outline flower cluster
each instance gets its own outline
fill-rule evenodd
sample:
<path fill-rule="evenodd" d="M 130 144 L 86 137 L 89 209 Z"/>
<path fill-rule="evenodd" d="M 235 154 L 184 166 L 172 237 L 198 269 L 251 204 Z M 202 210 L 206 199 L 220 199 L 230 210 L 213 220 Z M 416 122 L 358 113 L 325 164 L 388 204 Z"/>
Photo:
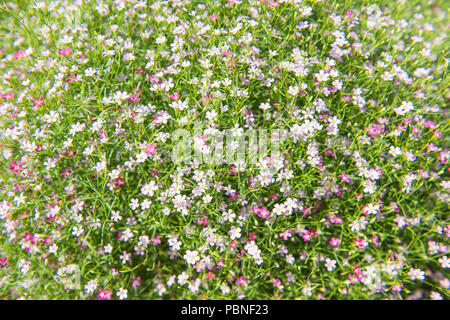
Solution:
<path fill-rule="evenodd" d="M 421 1 L 417 7 L 404 0 L 385 1 L 385 8 L 362 1 L 252 0 L 207 1 L 83 0 L 40 1 L 24 6 L 9 1 L 0 13 L 0 182 L 0 294 L 11 298 L 130 299 L 150 298 L 177 299 L 446 299 L 450 288 L 448 251 L 450 228 L 447 218 L 450 195 L 448 132 L 448 60 L 445 56 L 447 13 L 441 1 Z M 214 153 L 225 154 L 220 163 L 212 161 Z M 183 154 L 183 161 L 173 162 L 173 154 Z M 247 150 L 242 158 L 232 156 L 240 150 Z M 220 133 L 227 131 L 227 139 L 220 139 Z M 260 133 L 254 140 L 250 132 Z"/>

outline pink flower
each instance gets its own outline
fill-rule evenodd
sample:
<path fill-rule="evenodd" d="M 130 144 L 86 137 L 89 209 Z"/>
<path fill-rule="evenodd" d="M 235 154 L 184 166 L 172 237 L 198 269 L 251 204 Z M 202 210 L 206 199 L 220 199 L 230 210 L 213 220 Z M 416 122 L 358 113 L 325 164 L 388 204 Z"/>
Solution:
<path fill-rule="evenodd" d="M 153 237 L 151 241 L 152 241 L 153 245 L 157 245 L 161 243 L 161 240 L 159 235 L 154 237 Z"/>
<path fill-rule="evenodd" d="M 396 292 L 398 292 L 402 291 L 403 284 L 401 282 L 400 284 L 396 284 L 392 286 L 392 290 Z"/>
<path fill-rule="evenodd" d="M 312 212 L 310 208 L 303 208 L 302 210 L 305 216 L 308 216 L 312 214 Z"/>
<path fill-rule="evenodd" d="M 151 155 L 157 152 L 156 145 L 157 144 L 153 143 L 151 144 L 147 144 L 146 149 L 144 151 L 147 155 Z"/>
<path fill-rule="evenodd" d="M 216 14 L 213 14 L 209 16 L 209 20 L 214 22 L 215 21 L 216 21 L 218 17 L 217 16 Z"/>
<path fill-rule="evenodd" d="M 1 99 L 4 99 L 9 100 L 13 98 L 14 98 L 15 95 L 11 92 L 7 92 L 9 93 L 4 94 L 6 93 L 1 93 L 0 96 Z"/>
<path fill-rule="evenodd" d="M 342 182 L 350 183 L 348 182 L 350 182 L 350 178 L 346 173 L 342 173 L 342 174 L 338 176 L 340 177 Z"/>
<path fill-rule="evenodd" d="M 19 50 L 19 51 L 13 53 L 13 58 L 11 59 L 19 59 L 25 56 L 25 52 L 23 50 Z"/>
<path fill-rule="evenodd" d="M 340 244 L 340 239 L 334 237 L 330 240 L 329 244 L 334 247 L 338 247 Z"/>
<path fill-rule="evenodd" d="M 137 95 L 131 94 L 130 96 L 127 100 L 127 102 L 132 103 L 134 103 L 140 101 L 139 93 L 135 94 Z"/>
<path fill-rule="evenodd" d="M 279 195 L 278 193 L 274 193 L 267 198 L 271 199 L 273 201 L 277 200 Z"/>
<path fill-rule="evenodd" d="M 273 279 L 273 286 L 275 287 L 279 287 L 283 284 L 282 283 L 280 279 Z"/>
<path fill-rule="evenodd" d="M 39 108 L 41 106 L 45 103 L 43 99 L 43 96 L 41 95 L 40 94 L 39 99 L 33 98 L 31 99 L 35 102 L 31 104 L 33 105 L 31 106 Z"/>
<path fill-rule="evenodd" d="M 284 240 L 286 241 L 287 240 L 291 237 L 292 237 L 292 232 L 289 230 L 283 230 L 280 234 L 280 235 L 283 239 Z"/>
<path fill-rule="evenodd" d="M 440 151 L 439 150 L 439 148 L 432 143 L 429 143 L 427 146 L 428 150 L 434 152 Z"/>
<path fill-rule="evenodd" d="M 371 240 L 373 244 L 377 247 L 381 244 L 378 242 L 379 237 L 378 239 L 378 236 L 372 236 Z"/>
<path fill-rule="evenodd" d="M 383 125 L 372 124 L 364 130 L 366 130 L 368 132 L 369 136 L 375 136 L 381 134 L 383 134 L 385 130 L 385 126 Z"/>
<path fill-rule="evenodd" d="M 102 289 L 98 291 L 98 299 L 101 300 L 110 300 L 112 295 L 112 291 L 104 289 Z"/>
<path fill-rule="evenodd" d="M 169 95 L 170 99 L 176 101 L 180 98 L 180 96 L 178 92 L 174 92 L 176 93 Z"/>
<path fill-rule="evenodd" d="M 203 97 L 202 95 L 200 104 L 204 104 L 209 102 L 211 99 L 212 98 L 208 95 L 204 96 Z"/>
<path fill-rule="evenodd" d="M 444 164 L 448 162 L 449 153 L 447 152 L 445 153 L 441 151 L 438 156 L 438 159 L 442 162 L 440 163 Z"/>
<path fill-rule="evenodd" d="M 233 202 L 234 202 L 239 198 L 241 197 L 235 192 L 233 192 L 233 193 L 229 195 L 229 200 Z"/>
<path fill-rule="evenodd" d="M 255 206 L 252 209 L 253 212 L 258 214 L 258 218 L 259 217 L 264 219 L 267 218 L 270 214 L 269 210 L 266 209 L 268 208 L 259 208 Z"/>
<path fill-rule="evenodd" d="M 2 258 L 0 258 L 0 269 L 2 269 L 8 265 L 8 258 L 6 257 Z"/>
<path fill-rule="evenodd" d="M 243 276 L 241 276 L 237 281 L 236 280 L 237 284 L 244 286 L 247 286 L 247 278 L 246 278 Z"/>
<path fill-rule="evenodd" d="M 448 225 L 444 227 L 444 231 L 445 231 L 447 237 L 450 237 L 450 225 Z"/>
<path fill-rule="evenodd" d="M 354 240 L 355 246 L 359 249 L 363 249 L 367 247 L 368 243 L 365 239 L 355 238 Z"/>
<path fill-rule="evenodd" d="M 198 261 L 194 267 L 195 268 L 197 272 L 201 272 L 202 270 L 206 268 L 206 264 L 205 261 L 201 260 L 199 262 Z"/>
<path fill-rule="evenodd" d="M 334 224 L 342 224 L 343 222 L 342 217 L 338 216 L 340 215 L 334 214 L 330 214 L 329 217 L 330 222 Z"/>
<path fill-rule="evenodd" d="M 66 49 L 60 49 L 59 52 L 60 55 L 65 56 L 69 55 L 72 51 L 72 49 L 68 47 L 64 48 Z"/>
<path fill-rule="evenodd" d="M 141 278 L 139 277 L 133 277 L 131 281 L 132 283 L 132 288 L 136 288 L 141 285 Z"/>
<path fill-rule="evenodd" d="M 316 230 L 317 229 L 310 229 L 306 231 L 303 235 L 303 240 L 307 242 L 314 238 L 314 237 L 318 236 L 318 234 Z"/>
<path fill-rule="evenodd" d="M 389 121 L 385 118 L 377 118 L 377 122 L 380 124 L 382 124 L 382 125 L 387 123 Z"/>
<path fill-rule="evenodd" d="M 324 154 L 328 156 L 334 156 L 335 154 L 333 149 L 332 148 L 328 148 L 324 150 Z"/>

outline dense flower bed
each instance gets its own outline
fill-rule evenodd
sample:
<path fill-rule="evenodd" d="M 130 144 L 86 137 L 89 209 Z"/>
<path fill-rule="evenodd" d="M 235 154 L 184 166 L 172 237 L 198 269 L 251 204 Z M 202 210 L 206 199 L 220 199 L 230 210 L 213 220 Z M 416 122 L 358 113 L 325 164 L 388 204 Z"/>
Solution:
<path fill-rule="evenodd" d="M 443 1 L 205 1 L 77 0 L 8 2 L 0 10 L 0 162 L 0 298 L 8 299 L 396 299 L 411 298 L 448 299 L 448 241 L 449 161 L 447 105 L 449 100 L 447 17 Z"/>

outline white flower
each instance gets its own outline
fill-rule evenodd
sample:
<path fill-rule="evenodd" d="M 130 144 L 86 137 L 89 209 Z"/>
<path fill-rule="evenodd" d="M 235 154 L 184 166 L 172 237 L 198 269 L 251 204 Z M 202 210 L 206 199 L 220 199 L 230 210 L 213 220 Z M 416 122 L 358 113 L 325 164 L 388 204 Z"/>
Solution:
<path fill-rule="evenodd" d="M 136 157 L 136 162 L 141 163 L 145 161 L 148 157 L 148 155 L 144 152 L 140 152 Z"/>
<path fill-rule="evenodd" d="M 72 143 L 73 139 L 72 138 L 68 138 L 63 144 L 62 148 L 64 148 L 64 149 L 69 147 Z"/>
<path fill-rule="evenodd" d="M 187 250 L 185 255 L 183 257 L 186 261 L 188 263 L 192 265 L 193 265 L 200 260 L 200 256 L 199 258 L 198 253 L 196 250 L 192 251 L 191 250 Z"/>
<path fill-rule="evenodd" d="M 93 293 L 96 289 L 98 285 L 97 279 L 93 279 L 95 280 L 91 280 L 85 285 L 84 289 L 86 293 L 88 295 Z"/>
<path fill-rule="evenodd" d="M 389 152 L 393 157 L 396 157 L 402 154 L 402 152 L 400 148 L 398 147 L 391 146 Z"/>
<path fill-rule="evenodd" d="M 271 108 L 271 105 L 268 103 L 263 103 L 258 107 L 263 110 L 267 110 Z"/>
<path fill-rule="evenodd" d="M 86 147 L 83 152 L 84 157 L 85 156 L 88 156 L 92 154 L 94 150 L 94 146 L 93 145 L 89 145 L 91 146 Z"/>
<path fill-rule="evenodd" d="M 365 217 L 360 217 L 360 218 L 354 221 L 350 224 L 351 231 L 356 232 L 360 232 L 361 230 L 365 230 L 366 226 L 367 226 L 368 222 Z"/>
<path fill-rule="evenodd" d="M 59 122 L 59 115 L 56 111 L 52 110 L 50 113 L 43 116 L 44 120 L 46 123 L 50 123 Z"/>
<path fill-rule="evenodd" d="M 146 199 L 141 203 L 141 209 L 144 210 L 149 209 L 152 202 L 150 200 Z"/>
<path fill-rule="evenodd" d="M 188 101 L 184 101 L 178 100 L 170 103 L 170 107 L 175 108 L 181 111 L 189 107 L 189 106 L 187 102 Z"/>
<path fill-rule="evenodd" d="M 97 71 L 94 69 L 90 67 L 85 70 L 85 75 L 89 77 L 89 76 L 93 76 Z"/>
<path fill-rule="evenodd" d="M 326 260 L 325 266 L 329 272 L 335 269 L 336 267 L 336 260 L 331 260 L 333 259 L 326 258 L 325 262 Z"/>
<path fill-rule="evenodd" d="M 82 234 L 84 233 L 84 229 L 80 226 L 76 226 L 74 227 L 73 227 L 72 231 L 72 235 L 77 236 L 75 237 L 79 237 Z"/>
<path fill-rule="evenodd" d="M 153 196 L 154 192 L 154 191 L 158 190 L 158 186 L 156 185 L 155 181 L 150 181 L 150 182 L 141 187 L 141 193 L 146 196 Z"/>
<path fill-rule="evenodd" d="M 293 96 L 297 95 L 299 91 L 299 87 L 297 86 L 290 86 L 288 90 L 288 94 L 292 95 Z"/>
<path fill-rule="evenodd" d="M 244 248 L 247 252 L 250 255 L 254 257 L 258 257 L 260 254 L 261 250 L 259 250 L 255 242 L 256 241 L 252 241 L 248 243 L 247 243 Z"/>
<path fill-rule="evenodd" d="M 132 210 L 136 210 L 139 206 L 139 200 L 137 199 L 131 199 L 130 206 L 130 207 Z"/>
<path fill-rule="evenodd" d="M 199 291 L 199 286 L 200 288 L 201 281 L 200 279 L 196 279 L 195 281 L 193 280 L 190 282 L 188 286 L 189 290 L 194 293 Z"/>
<path fill-rule="evenodd" d="M 56 244 L 52 244 L 48 249 L 49 249 L 49 253 L 56 254 L 58 248 Z"/>
<path fill-rule="evenodd" d="M 127 290 L 122 288 L 119 288 L 119 289 L 116 295 L 117 295 L 120 300 L 126 299 L 127 297 Z"/>
<path fill-rule="evenodd" d="M 85 128 L 85 124 L 80 124 L 78 121 L 77 123 L 72 125 L 70 131 L 69 129 L 69 133 L 73 136 L 75 135 L 75 133 L 83 131 Z"/>
<path fill-rule="evenodd" d="M 395 111 L 397 115 L 403 116 L 410 111 L 414 109 L 414 105 L 411 102 L 403 101 L 401 105 L 400 106 L 395 108 L 394 111 Z"/>
<path fill-rule="evenodd" d="M 167 39 L 166 38 L 164 35 L 162 35 L 156 38 L 156 42 L 157 44 L 161 44 L 165 42 L 166 42 Z"/>
<path fill-rule="evenodd" d="M 103 248 L 105 253 L 111 253 L 113 248 L 111 244 L 107 244 L 109 245 L 104 246 L 104 248 Z"/>
<path fill-rule="evenodd" d="M 123 251 L 123 254 L 119 257 L 121 260 L 122 264 L 126 264 L 127 262 L 131 260 L 131 254 L 126 252 L 127 251 Z"/>
<path fill-rule="evenodd" d="M 189 280 L 189 276 L 184 270 L 179 276 L 178 274 L 177 281 L 180 286 L 182 286 L 187 283 L 188 278 Z"/>
<path fill-rule="evenodd" d="M 446 269 L 450 268 L 450 259 L 446 256 L 441 257 L 438 261 L 441 263 L 441 264 L 444 269 Z"/>
<path fill-rule="evenodd" d="M 229 233 L 231 240 L 238 239 L 241 237 L 240 231 L 241 233 L 241 228 L 237 227 L 237 228 L 234 226 L 232 226 L 229 232 Z"/>
<path fill-rule="evenodd" d="M 377 188 L 376 183 L 372 180 L 366 180 L 363 182 L 364 190 L 363 188 L 364 193 L 368 193 L 373 194 Z"/>
<path fill-rule="evenodd" d="M 121 240 L 125 241 L 126 243 L 129 239 L 133 238 L 134 235 L 130 228 L 128 228 L 124 230 L 121 235 Z"/>
<path fill-rule="evenodd" d="M 98 173 L 104 171 L 106 168 L 106 162 L 104 161 L 99 161 L 101 162 L 97 162 L 96 166 L 95 164 L 95 169 Z"/>
<path fill-rule="evenodd" d="M 319 73 L 315 73 L 314 75 L 320 83 L 321 82 L 326 82 L 329 78 L 329 74 L 325 72 L 323 71 L 325 70 L 320 70 Z"/>
<path fill-rule="evenodd" d="M 443 300 L 443 298 L 441 294 L 437 292 L 433 291 L 430 294 L 430 299 L 435 300 Z"/>
<path fill-rule="evenodd" d="M 18 267 L 19 268 L 21 273 L 24 274 L 28 272 L 30 267 L 30 262 L 23 259 L 22 258 L 19 262 Z"/>
<path fill-rule="evenodd" d="M 221 292 L 224 294 L 228 294 L 230 291 L 230 289 L 226 284 L 222 284 L 220 288 Z"/>
<path fill-rule="evenodd" d="M 409 270 L 408 274 L 411 278 L 414 282 L 414 280 L 418 280 L 423 281 L 425 278 L 425 272 L 419 269 L 410 268 L 410 272 Z"/>

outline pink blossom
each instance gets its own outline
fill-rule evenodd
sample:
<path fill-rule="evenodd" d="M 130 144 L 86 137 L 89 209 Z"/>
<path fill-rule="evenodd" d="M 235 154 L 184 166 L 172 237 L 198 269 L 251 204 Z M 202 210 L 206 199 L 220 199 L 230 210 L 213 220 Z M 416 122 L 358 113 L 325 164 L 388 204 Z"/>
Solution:
<path fill-rule="evenodd" d="M 131 281 L 132 283 L 132 288 L 136 288 L 141 285 L 141 278 L 139 277 L 133 277 Z"/>
<path fill-rule="evenodd" d="M 440 151 L 439 150 L 439 148 L 432 143 L 429 143 L 427 146 L 428 150 L 434 152 Z"/>
<path fill-rule="evenodd" d="M 19 50 L 19 51 L 13 53 L 13 55 L 12 59 L 19 59 L 25 56 L 25 52 L 23 50 Z"/>
<path fill-rule="evenodd" d="M 156 145 L 157 144 L 153 143 L 151 144 L 147 144 L 146 149 L 144 151 L 147 155 L 151 155 L 157 152 Z"/>
<path fill-rule="evenodd" d="M 350 175 L 349 177 L 346 173 L 342 173 L 342 174 L 338 176 L 340 177 L 342 182 L 344 182 L 349 183 L 350 181 Z"/>
<path fill-rule="evenodd" d="M 340 246 L 340 239 L 338 238 L 333 237 L 330 241 L 329 244 L 334 247 L 336 247 Z"/>
<path fill-rule="evenodd" d="M 2 269 L 8 265 L 8 258 L 6 257 L 2 258 L 0 258 L 0 269 Z"/>
<path fill-rule="evenodd" d="M 132 94 L 131 94 L 129 98 L 128 97 L 127 102 L 131 103 L 135 103 L 139 101 L 140 101 L 139 93 L 134 94 L 136 95 Z"/>
<path fill-rule="evenodd" d="M 177 101 L 180 97 L 179 93 L 177 92 L 174 93 L 170 95 L 169 96 L 171 100 Z"/>
<path fill-rule="evenodd" d="M 273 286 L 275 287 L 279 287 L 283 284 L 282 283 L 280 279 L 273 279 Z"/>
<path fill-rule="evenodd" d="M 284 240 L 286 241 L 287 240 L 291 237 L 292 237 L 292 232 L 289 230 L 283 230 L 280 234 L 280 235 L 283 239 Z"/>
<path fill-rule="evenodd" d="M 64 48 L 66 49 L 60 49 L 59 52 L 60 55 L 65 56 L 69 55 L 72 51 L 72 49 L 68 47 Z"/>
<path fill-rule="evenodd" d="M 102 289 L 98 291 L 98 299 L 101 300 L 110 300 L 112 295 L 112 291 L 106 289 Z"/>
<path fill-rule="evenodd" d="M 158 235 L 154 237 L 153 237 L 151 241 L 152 241 L 153 245 L 159 245 L 161 242 L 160 236 Z"/>

